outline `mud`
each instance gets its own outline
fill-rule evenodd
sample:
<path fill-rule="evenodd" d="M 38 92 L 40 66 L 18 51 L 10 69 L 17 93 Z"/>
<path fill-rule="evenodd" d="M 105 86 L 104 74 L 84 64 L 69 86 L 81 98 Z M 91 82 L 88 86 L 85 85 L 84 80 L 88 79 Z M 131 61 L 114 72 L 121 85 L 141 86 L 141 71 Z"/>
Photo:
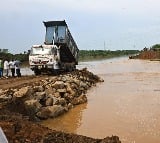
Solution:
<path fill-rule="evenodd" d="M 69 134 L 59 131 L 52 130 L 42 126 L 37 123 L 34 123 L 28 120 L 28 118 L 16 113 L 10 112 L 4 109 L 2 110 L 0 110 L 0 125 L 4 132 L 6 136 L 9 143 L 76 143 L 74 142 L 79 143 L 120 143 L 119 139 L 117 136 L 107 137 L 103 139 L 94 139 L 89 137 L 73 134 Z"/>

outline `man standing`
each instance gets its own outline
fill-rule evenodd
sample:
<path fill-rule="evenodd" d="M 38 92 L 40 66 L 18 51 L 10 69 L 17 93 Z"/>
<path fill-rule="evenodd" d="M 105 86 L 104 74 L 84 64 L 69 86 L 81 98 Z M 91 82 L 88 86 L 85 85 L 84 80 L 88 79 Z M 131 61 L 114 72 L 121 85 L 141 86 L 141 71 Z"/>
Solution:
<path fill-rule="evenodd" d="M 16 76 L 15 75 L 15 63 L 13 59 L 9 62 L 10 70 L 11 68 L 12 77 Z"/>
<path fill-rule="evenodd" d="M 1 58 L 0 59 L 0 77 L 3 77 L 3 62 Z"/>
<path fill-rule="evenodd" d="M 20 63 L 22 63 L 18 60 L 16 60 L 15 63 L 15 65 L 17 77 L 21 77 L 20 67 Z"/>
<path fill-rule="evenodd" d="M 8 60 L 5 60 L 4 63 L 4 72 L 6 77 L 8 77 L 9 71 L 9 64 Z"/>

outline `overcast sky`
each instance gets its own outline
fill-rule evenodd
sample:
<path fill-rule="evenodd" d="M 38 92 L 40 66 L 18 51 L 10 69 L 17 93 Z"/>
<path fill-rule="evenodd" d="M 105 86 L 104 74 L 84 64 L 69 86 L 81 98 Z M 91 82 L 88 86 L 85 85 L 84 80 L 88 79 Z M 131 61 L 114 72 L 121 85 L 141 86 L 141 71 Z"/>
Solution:
<path fill-rule="evenodd" d="M 71 33 L 75 40 L 80 50 L 100 49 L 103 50 L 137 49 L 141 50 L 145 47 L 149 47 L 155 44 L 160 43 L 160 0 L 2 0 L 0 6 L 0 49 L 9 49 L 9 52 L 18 53 L 26 51 L 30 49 L 33 44 L 41 44 L 44 42 L 45 34 L 45 28 L 42 21 L 62 20 L 66 20 Z"/>

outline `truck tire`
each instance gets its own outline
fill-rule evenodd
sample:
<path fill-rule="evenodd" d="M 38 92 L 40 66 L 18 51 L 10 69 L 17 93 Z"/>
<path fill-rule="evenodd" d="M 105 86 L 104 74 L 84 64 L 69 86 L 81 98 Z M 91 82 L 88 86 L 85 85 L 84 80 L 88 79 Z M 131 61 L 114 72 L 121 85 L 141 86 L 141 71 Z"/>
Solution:
<path fill-rule="evenodd" d="M 41 71 L 37 69 L 34 70 L 35 75 L 40 75 L 41 73 Z"/>

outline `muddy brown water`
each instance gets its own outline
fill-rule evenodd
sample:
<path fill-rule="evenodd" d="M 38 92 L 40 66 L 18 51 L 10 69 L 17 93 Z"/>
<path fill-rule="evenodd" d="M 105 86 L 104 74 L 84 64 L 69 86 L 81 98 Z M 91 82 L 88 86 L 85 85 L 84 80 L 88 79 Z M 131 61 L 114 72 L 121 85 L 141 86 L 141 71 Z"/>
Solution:
<path fill-rule="evenodd" d="M 75 133 L 96 138 L 102 138 L 113 135 L 118 135 L 123 143 L 160 143 L 160 62 L 156 61 L 140 60 L 128 60 L 128 58 L 118 58 L 120 59 L 101 60 L 103 61 L 80 63 L 79 68 L 87 67 L 91 71 L 96 74 L 100 76 L 104 79 L 104 83 L 98 83 L 96 87 L 94 87 L 88 91 L 88 103 L 80 105 L 74 108 L 67 113 L 55 119 L 50 119 L 42 122 L 42 125 L 46 126 L 52 129 L 63 131 L 71 133 Z"/>

